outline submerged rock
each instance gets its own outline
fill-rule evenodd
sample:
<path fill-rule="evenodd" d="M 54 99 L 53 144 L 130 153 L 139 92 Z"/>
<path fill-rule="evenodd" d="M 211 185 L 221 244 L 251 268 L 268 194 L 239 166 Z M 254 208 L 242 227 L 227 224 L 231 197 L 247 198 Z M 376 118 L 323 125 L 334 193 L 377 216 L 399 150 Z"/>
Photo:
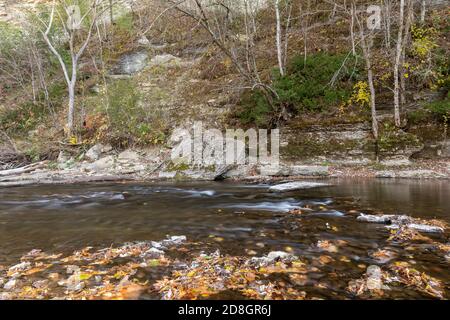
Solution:
<path fill-rule="evenodd" d="M 4 292 L 0 292 L 0 300 L 11 300 L 12 296 L 10 293 Z"/>
<path fill-rule="evenodd" d="M 284 192 L 293 191 L 297 190 L 314 188 L 319 187 L 329 186 L 329 184 L 325 183 L 316 182 L 296 181 L 298 182 L 293 182 L 285 183 L 269 187 L 269 191 L 274 192 Z"/>
<path fill-rule="evenodd" d="M 179 245 L 186 241 L 187 240 L 186 236 L 171 236 L 164 240 L 158 242 L 156 241 L 151 241 L 151 245 L 155 248 L 159 250 L 161 249 L 165 249 L 171 246 L 178 245 Z"/>
<path fill-rule="evenodd" d="M 16 285 L 17 283 L 16 279 L 12 279 L 8 281 L 3 287 L 4 289 L 8 291 L 13 289 Z"/>
<path fill-rule="evenodd" d="M 9 268 L 8 272 L 11 273 L 23 271 L 31 267 L 31 263 L 29 262 L 23 262 Z"/>
<path fill-rule="evenodd" d="M 386 249 L 378 249 L 378 250 L 370 254 L 371 257 L 379 263 L 383 264 L 388 262 L 395 258 L 398 255 L 394 252 Z"/>
<path fill-rule="evenodd" d="M 366 215 L 361 213 L 357 218 L 357 220 L 372 223 L 390 224 L 393 223 L 402 223 L 412 221 L 412 218 L 405 215 Z"/>
<path fill-rule="evenodd" d="M 416 230 L 424 232 L 436 233 L 444 232 L 444 230 L 442 227 L 426 225 L 422 224 L 409 224 L 408 227 Z"/>
<path fill-rule="evenodd" d="M 259 257 L 255 257 L 249 260 L 250 264 L 255 264 L 259 266 L 266 266 L 274 263 L 275 262 L 280 261 L 287 262 L 295 260 L 296 258 L 295 256 L 289 253 L 282 251 L 271 251 L 267 256 Z"/>
<path fill-rule="evenodd" d="M 144 256 L 146 258 L 153 258 L 151 259 L 162 257 L 160 256 L 164 255 L 164 251 L 158 249 L 153 247 L 141 255 Z"/>
<path fill-rule="evenodd" d="M 46 288 L 48 286 L 49 282 L 49 280 L 43 279 L 45 280 L 40 280 L 33 282 L 32 286 L 35 288 L 40 289 Z"/>
<path fill-rule="evenodd" d="M 418 231 L 432 233 L 441 233 L 445 231 L 441 223 L 435 220 L 428 222 L 424 220 L 410 217 L 405 215 L 368 215 L 362 214 L 356 218 L 357 220 L 371 223 L 375 223 L 390 224 L 386 227 L 390 229 L 395 229 L 406 228 Z"/>
<path fill-rule="evenodd" d="M 339 217 L 344 217 L 345 215 L 345 213 L 335 210 L 330 210 L 328 211 L 324 211 L 314 212 L 309 215 L 314 216 L 322 216 Z"/>
<path fill-rule="evenodd" d="M 366 282 L 368 290 L 374 290 L 381 289 L 383 288 L 382 277 L 382 271 L 380 267 L 375 265 L 372 265 L 367 268 L 366 273 L 367 278 Z"/>

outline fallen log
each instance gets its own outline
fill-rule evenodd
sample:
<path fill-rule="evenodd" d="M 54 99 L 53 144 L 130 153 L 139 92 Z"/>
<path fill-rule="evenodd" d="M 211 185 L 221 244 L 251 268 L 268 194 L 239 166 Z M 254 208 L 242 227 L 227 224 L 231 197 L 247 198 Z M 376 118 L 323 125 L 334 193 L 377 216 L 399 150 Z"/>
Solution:
<path fill-rule="evenodd" d="M 19 168 L 4 170 L 0 171 L 0 176 L 21 175 L 19 174 L 28 173 L 34 171 L 38 169 L 45 168 L 48 162 L 49 161 L 43 161 L 41 162 L 35 163 Z"/>

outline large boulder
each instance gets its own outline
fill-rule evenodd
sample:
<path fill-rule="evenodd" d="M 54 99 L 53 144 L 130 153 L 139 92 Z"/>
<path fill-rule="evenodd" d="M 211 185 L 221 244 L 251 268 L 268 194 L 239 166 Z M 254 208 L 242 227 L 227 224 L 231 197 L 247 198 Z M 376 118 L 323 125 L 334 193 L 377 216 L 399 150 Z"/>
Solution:
<path fill-rule="evenodd" d="M 105 157 L 98 160 L 91 164 L 90 163 L 89 169 L 93 170 L 91 171 L 99 172 L 103 171 L 112 170 L 115 166 L 115 160 L 113 156 L 111 155 L 106 157 Z"/>
<path fill-rule="evenodd" d="M 92 147 L 86 152 L 85 156 L 88 160 L 95 161 L 99 159 L 100 159 L 101 155 L 111 151 L 112 149 L 113 148 L 109 145 L 97 144 Z"/>

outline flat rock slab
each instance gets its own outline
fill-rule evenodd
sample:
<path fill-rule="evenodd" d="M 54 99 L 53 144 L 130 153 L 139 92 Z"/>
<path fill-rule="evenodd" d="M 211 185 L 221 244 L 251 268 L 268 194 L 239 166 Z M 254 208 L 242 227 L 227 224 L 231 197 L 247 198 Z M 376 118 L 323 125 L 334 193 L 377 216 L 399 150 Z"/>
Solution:
<path fill-rule="evenodd" d="M 314 188 L 321 187 L 330 186 L 330 184 L 317 182 L 307 182 L 304 181 L 300 182 L 292 182 L 271 186 L 268 191 L 275 192 L 286 192 L 298 190 Z"/>
<path fill-rule="evenodd" d="M 117 65 L 113 68 L 112 73 L 114 75 L 132 75 L 144 69 L 148 62 L 148 54 L 143 51 L 135 52 L 126 54 L 121 57 Z"/>
<path fill-rule="evenodd" d="M 329 166 L 322 166 L 300 165 L 273 165 L 275 166 L 269 165 L 263 165 L 259 167 L 260 174 L 264 176 L 311 176 L 309 177 L 316 176 L 329 176 Z"/>
<path fill-rule="evenodd" d="M 431 170 L 402 170 L 400 171 L 383 171 L 377 172 L 375 176 L 378 178 L 396 178 L 417 179 L 448 179 L 449 175 Z"/>

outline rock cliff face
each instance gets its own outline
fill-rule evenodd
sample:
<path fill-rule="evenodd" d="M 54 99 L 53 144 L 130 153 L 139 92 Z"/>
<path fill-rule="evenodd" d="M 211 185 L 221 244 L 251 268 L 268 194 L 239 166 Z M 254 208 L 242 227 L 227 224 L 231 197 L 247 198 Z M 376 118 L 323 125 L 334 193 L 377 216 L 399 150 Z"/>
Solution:
<path fill-rule="evenodd" d="M 43 4 L 50 2 L 49 0 L 30 0 L 18 1 L 4 0 L 0 0 L 0 21 L 4 21 L 10 23 L 19 23 L 21 22 L 25 12 L 29 11 L 33 11 L 38 5 Z"/>
<path fill-rule="evenodd" d="M 368 164 L 372 162 L 376 159 L 376 151 L 378 147 L 378 157 L 384 165 L 391 165 L 391 166 L 408 164 L 412 157 L 425 148 L 422 142 L 415 135 L 401 131 L 394 134 L 386 133 L 386 137 L 383 137 L 377 147 L 374 142 L 369 124 L 363 123 L 345 124 L 347 123 L 324 124 L 320 124 L 308 125 L 298 128 L 287 128 L 282 137 L 282 155 L 284 160 L 288 162 L 297 161 L 305 163 L 321 163 L 325 162 L 330 163 L 348 165 L 353 165 Z"/>

